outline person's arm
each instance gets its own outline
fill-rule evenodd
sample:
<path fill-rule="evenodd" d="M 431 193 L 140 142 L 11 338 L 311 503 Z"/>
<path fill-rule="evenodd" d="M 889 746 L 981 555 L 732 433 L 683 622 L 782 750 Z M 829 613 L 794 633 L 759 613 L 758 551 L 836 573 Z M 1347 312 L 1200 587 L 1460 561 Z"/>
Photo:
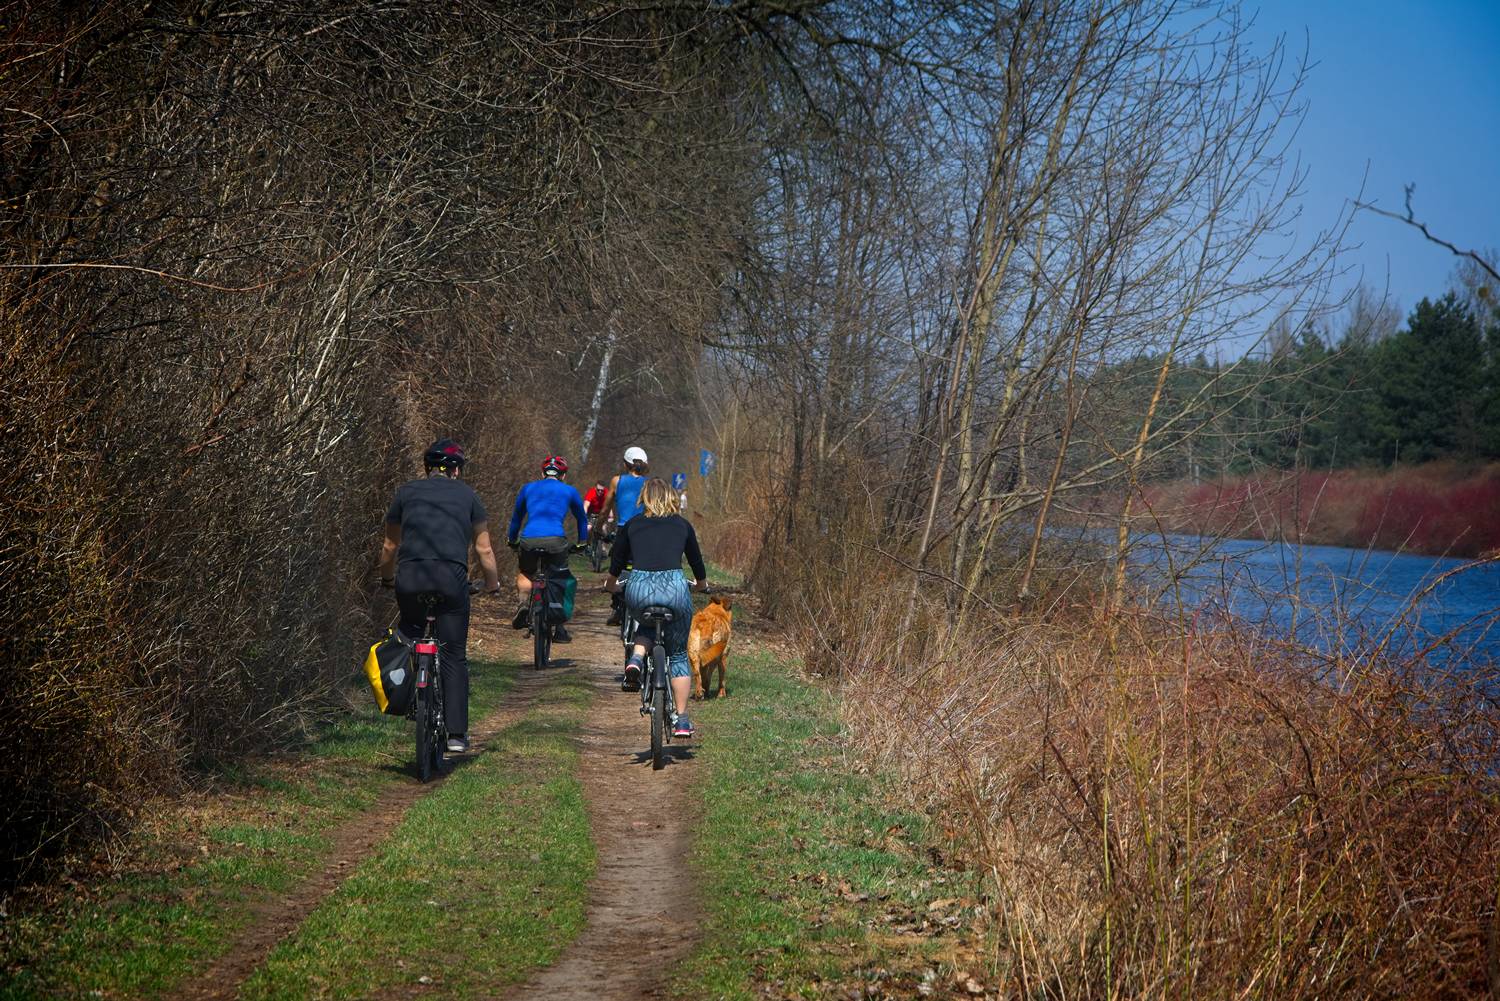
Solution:
<path fill-rule="evenodd" d="M 605 590 L 614 591 L 618 589 L 618 577 L 630 560 L 630 545 L 629 534 L 630 524 L 627 524 L 618 532 L 611 550 L 609 576 L 604 586 Z"/>
<path fill-rule="evenodd" d="M 606 509 L 610 512 L 610 521 L 618 521 L 617 496 L 617 491 L 619 479 L 619 474 L 611 479 L 607 493 Z"/>
<path fill-rule="evenodd" d="M 507 542 L 512 545 L 516 543 L 522 524 L 522 520 L 525 509 L 525 488 L 523 487 L 517 495 L 507 534 Z"/>
<path fill-rule="evenodd" d="M 569 505 L 578 526 L 578 544 L 586 543 L 589 534 L 588 515 L 577 489 L 572 489 L 569 499 Z"/>
<path fill-rule="evenodd" d="M 498 593 L 500 587 L 497 563 L 491 542 L 487 521 L 476 523 L 473 527 L 473 544 L 483 573 L 486 591 L 490 593 Z"/>
<path fill-rule="evenodd" d="M 397 556 L 401 539 L 401 526 L 399 522 L 392 523 L 388 521 L 385 526 L 382 550 L 379 560 L 379 572 L 382 584 L 389 586 L 394 583 Z"/>
<path fill-rule="evenodd" d="M 401 537 L 401 526 L 403 513 L 402 492 L 399 488 L 395 493 L 385 518 L 384 535 L 381 554 L 378 561 L 379 573 L 382 584 L 388 586 L 393 585 Z"/>
<path fill-rule="evenodd" d="M 694 585 L 700 591 L 707 588 L 707 575 L 706 568 L 696 536 L 696 532 L 690 523 L 683 519 L 687 529 L 684 551 L 696 579 Z"/>

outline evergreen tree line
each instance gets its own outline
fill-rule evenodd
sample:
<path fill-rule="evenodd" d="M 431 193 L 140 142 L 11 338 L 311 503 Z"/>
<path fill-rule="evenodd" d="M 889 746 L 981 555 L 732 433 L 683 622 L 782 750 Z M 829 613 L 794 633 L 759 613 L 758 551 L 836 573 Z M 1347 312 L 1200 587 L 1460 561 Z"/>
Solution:
<path fill-rule="evenodd" d="M 1262 469 L 1386 467 L 1444 460 L 1471 462 L 1500 460 L 1500 313 L 1488 307 L 1488 296 L 1455 289 L 1436 299 L 1423 298 L 1398 325 L 1389 308 L 1370 313 L 1356 307 L 1338 327 L 1305 324 L 1298 332 L 1274 336 L 1264 356 L 1240 360 L 1226 377 L 1224 367 L 1201 356 L 1172 374 L 1168 394 L 1181 402 L 1204 398 L 1202 418 L 1183 422 L 1178 447 L 1163 453 L 1155 471 L 1157 477 L 1198 479 L 1248 474 Z M 1247 387 L 1230 406 L 1214 410 L 1203 391 L 1210 384 Z"/>

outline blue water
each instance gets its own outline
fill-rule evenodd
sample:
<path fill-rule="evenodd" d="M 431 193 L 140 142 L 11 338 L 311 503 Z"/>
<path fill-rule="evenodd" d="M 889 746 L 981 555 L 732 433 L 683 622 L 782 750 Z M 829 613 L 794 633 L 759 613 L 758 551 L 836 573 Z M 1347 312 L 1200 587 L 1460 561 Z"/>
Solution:
<path fill-rule="evenodd" d="M 1378 650 L 1404 658 L 1419 656 L 1430 664 L 1468 664 L 1490 667 L 1500 663 L 1500 564 L 1472 565 L 1469 561 L 1380 551 L 1245 540 L 1217 540 L 1185 535 L 1142 535 L 1134 538 L 1132 552 L 1138 582 L 1158 603 L 1181 604 L 1192 613 L 1223 613 L 1323 651 L 1359 656 Z"/>

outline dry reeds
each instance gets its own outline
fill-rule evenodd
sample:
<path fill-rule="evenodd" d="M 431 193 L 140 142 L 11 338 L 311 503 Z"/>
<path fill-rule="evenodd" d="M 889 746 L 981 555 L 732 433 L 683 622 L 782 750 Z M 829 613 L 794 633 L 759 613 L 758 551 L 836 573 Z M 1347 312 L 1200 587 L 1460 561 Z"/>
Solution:
<path fill-rule="evenodd" d="M 839 678 L 850 735 L 859 749 L 903 777 L 902 788 L 937 820 L 965 861 L 987 873 L 1003 941 L 994 961 L 1011 990 L 1025 997 L 1163 996 L 1300 998 L 1483 997 L 1496 989 L 1496 875 L 1500 867 L 1500 710 L 1473 675 L 1434 676 L 1302 658 L 1241 631 L 1178 624 L 1143 612 L 1086 602 L 1023 612 L 986 610 L 952 631 L 942 587 L 920 587 L 910 636 L 894 635 L 910 593 L 896 572 L 866 563 L 856 585 L 838 562 L 819 559 L 786 586 L 810 597 L 797 622 L 810 667 Z M 1322 679 L 1346 675 L 1359 682 L 1335 686 Z"/>

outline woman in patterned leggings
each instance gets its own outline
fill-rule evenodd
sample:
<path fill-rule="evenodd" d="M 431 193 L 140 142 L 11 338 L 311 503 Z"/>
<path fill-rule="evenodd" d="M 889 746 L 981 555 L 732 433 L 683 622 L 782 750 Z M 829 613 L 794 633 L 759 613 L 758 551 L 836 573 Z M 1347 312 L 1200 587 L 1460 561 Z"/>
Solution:
<path fill-rule="evenodd" d="M 693 612 L 689 585 L 680 570 L 685 557 L 695 577 L 693 588 L 706 590 L 706 570 L 693 527 L 677 511 L 677 498 L 665 481 L 655 477 L 645 483 L 641 491 L 642 511 L 619 529 L 611 555 L 610 574 L 604 586 L 611 593 L 621 590 L 618 577 L 628 563 L 634 566 L 624 588 L 624 600 L 631 614 L 637 618 L 648 605 L 664 605 L 673 609 L 674 619 L 667 624 L 662 642 L 668 655 L 670 683 L 677 712 L 673 737 L 690 737 L 694 730 L 686 712 L 691 683 L 691 672 L 686 650 Z M 643 624 L 626 668 L 626 684 L 630 687 L 638 686 L 644 665 L 650 626 Z"/>

